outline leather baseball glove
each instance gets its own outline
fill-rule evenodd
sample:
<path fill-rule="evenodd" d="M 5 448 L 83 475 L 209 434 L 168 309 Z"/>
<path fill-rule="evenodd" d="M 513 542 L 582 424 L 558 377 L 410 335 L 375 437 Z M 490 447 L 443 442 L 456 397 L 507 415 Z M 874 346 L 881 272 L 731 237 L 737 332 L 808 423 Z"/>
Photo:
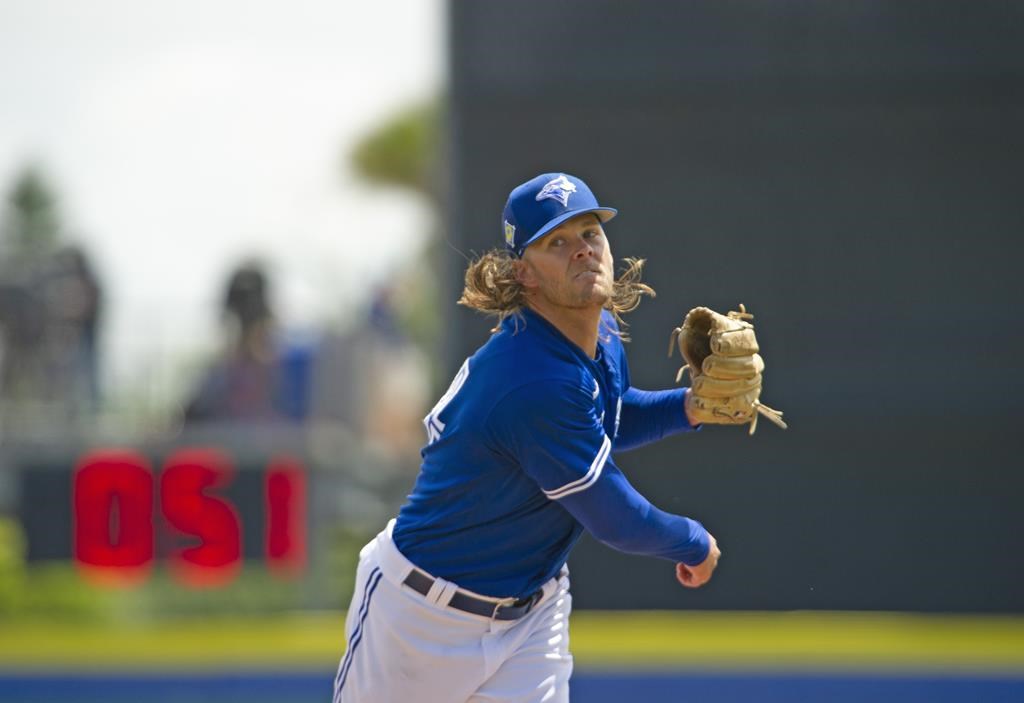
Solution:
<path fill-rule="evenodd" d="M 673 340 L 677 344 L 686 363 L 678 372 L 676 382 L 680 381 L 688 368 L 691 378 L 691 391 L 688 399 L 690 415 L 700 423 L 723 424 L 750 424 L 749 435 L 755 432 L 759 415 L 763 415 L 784 430 L 788 426 L 782 419 L 782 412 L 773 409 L 760 402 L 764 364 L 750 319 L 754 317 L 741 303 L 739 312 L 730 310 L 725 316 L 705 307 L 694 308 L 687 315 L 682 326 L 673 331 Z M 669 356 L 674 345 L 670 341 Z"/>

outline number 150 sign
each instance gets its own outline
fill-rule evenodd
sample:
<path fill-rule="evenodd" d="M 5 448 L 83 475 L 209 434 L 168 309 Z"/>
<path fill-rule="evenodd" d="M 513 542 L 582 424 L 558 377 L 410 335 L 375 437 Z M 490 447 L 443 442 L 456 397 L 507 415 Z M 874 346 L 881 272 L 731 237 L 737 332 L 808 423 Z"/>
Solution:
<path fill-rule="evenodd" d="M 157 479 L 146 457 L 132 450 L 97 450 L 83 457 L 75 470 L 72 489 L 73 528 L 72 543 L 75 560 L 87 577 L 107 583 L 137 583 L 148 577 L 156 556 L 157 509 L 162 517 L 172 541 L 187 545 L 173 548 L 167 556 L 171 573 L 180 581 L 191 586 L 214 586 L 226 584 L 236 577 L 242 561 L 242 525 L 238 508 L 222 493 L 234 480 L 235 470 L 230 456 L 217 448 L 185 448 L 167 457 Z M 285 576 L 299 575 L 306 563 L 306 496 L 305 473 L 297 460 L 285 456 L 270 460 L 263 477 L 264 529 L 263 549 L 265 562 L 270 571 Z"/>

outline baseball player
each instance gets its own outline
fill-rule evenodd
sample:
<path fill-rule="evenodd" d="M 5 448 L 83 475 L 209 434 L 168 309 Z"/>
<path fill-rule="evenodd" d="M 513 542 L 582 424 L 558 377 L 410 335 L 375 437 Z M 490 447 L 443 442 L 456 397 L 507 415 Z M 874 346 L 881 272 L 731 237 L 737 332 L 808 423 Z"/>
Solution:
<path fill-rule="evenodd" d="M 567 701 L 572 662 L 567 628 L 571 605 L 566 557 L 584 530 L 615 549 L 674 561 L 676 578 L 684 587 L 696 588 L 709 581 L 721 555 L 714 537 L 697 521 L 660 510 L 634 489 L 613 460 L 613 452 L 640 446 L 710 421 L 738 425 L 751 415 L 723 414 L 691 400 L 690 388 L 646 392 L 632 387 L 618 317 L 636 307 L 642 295 L 654 293 L 639 280 L 643 261 L 628 260 L 629 269 L 616 280 L 610 244 L 603 227 L 618 211 L 601 205 L 583 181 L 565 173 L 546 173 L 512 190 L 503 213 L 504 249 L 493 250 L 468 266 L 462 304 L 499 318 L 491 338 L 463 364 L 446 392 L 424 420 L 428 438 L 415 488 L 395 519 L 360 552 L 356 586 L 346 622 L 347 647 L 334 682 L 334 703 L 414 701 L 428 703 Z"/>

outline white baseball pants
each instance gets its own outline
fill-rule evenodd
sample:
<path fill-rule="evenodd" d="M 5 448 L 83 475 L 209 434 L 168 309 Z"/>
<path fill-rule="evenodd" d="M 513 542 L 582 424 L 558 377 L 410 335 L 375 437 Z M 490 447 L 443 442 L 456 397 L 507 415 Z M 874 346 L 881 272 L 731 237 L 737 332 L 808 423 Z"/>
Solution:
<path fill-rule="evenodd" d="M 568 686 L 573 664 L 569 648 L 568 619 L 572 608 L 567 569 L 543 586 L 543 597 L 526 616 L 514 621 L 500 621 L 454 609 L 447 605 L 457 586 L 439 578 L 425 597 L 401 583 L 415 566 L 398 551 L 391 538 L 394 521 L 361 550 L 355 590 L 346 620 L 347 650 L 342 658 L 334 683 L 334 703 L 569 703 Z"/>

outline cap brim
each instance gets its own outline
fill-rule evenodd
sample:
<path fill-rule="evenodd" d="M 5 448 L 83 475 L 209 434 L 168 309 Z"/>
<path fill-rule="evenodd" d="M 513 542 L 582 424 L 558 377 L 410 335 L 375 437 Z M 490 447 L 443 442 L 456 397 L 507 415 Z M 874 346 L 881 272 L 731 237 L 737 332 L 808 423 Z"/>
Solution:
<path fill-rule="evenodd" d="M 602 224 L 608 221 L 617 215 L 617 209 L 600 207 L 598 208 L 590 208 L 568 211 L 554 218 L 547 223 L 536 233 L 521 246 L 523 250 L 558 227 L 560 225 L 568 220 L 583 214 L 591 213 L 595 213 Z"/>

